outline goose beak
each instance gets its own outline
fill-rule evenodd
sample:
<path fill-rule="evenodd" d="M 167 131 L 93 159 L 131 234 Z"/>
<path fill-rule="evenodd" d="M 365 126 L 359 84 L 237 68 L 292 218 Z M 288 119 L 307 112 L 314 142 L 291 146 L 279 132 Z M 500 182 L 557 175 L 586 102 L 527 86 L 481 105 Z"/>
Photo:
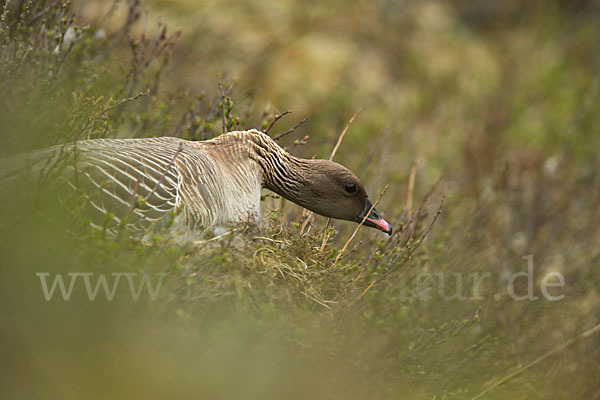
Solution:
<path fill-rule="evenodd" d="M 391 236 L 393 231 L 391 225 L 382 218 L 378 213 L 374 207 L 371 211 L 373 204 L 367 197 L 365 200 L 365 207 L 361 215 L 357 219 L 358 224 L 364 219 L 367 214 L 371 210 L 370 215 L 369 213 L 364 223 L 365 226 L 372 227 L 386 233 Z"/>

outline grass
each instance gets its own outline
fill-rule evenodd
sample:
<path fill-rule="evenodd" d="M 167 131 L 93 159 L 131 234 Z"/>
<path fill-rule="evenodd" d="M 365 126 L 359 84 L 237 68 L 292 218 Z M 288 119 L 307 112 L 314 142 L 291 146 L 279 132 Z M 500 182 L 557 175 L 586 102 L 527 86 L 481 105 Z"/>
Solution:
<path fill-rule="evenodd" d="M 597 398 L 600 394 L 597 360 L 600 355 L 598 241 L 600 237 L 598 141 L 598 38 L 594 10 L 561 2 L 508 4 L 496 10 L 478 9 L 470 3 L 370 4 L 331 1 L 325 6 L 292 1 L 240 5 L 228 2 L 115 2 L 58 3 L 47 0 L 36 2 L 10 2 L 0 20 L 0 93 L 0 135 L 2 157 L 76 139 L 173 135 L 201 141 L 228 129 L 266 128 L 284 110 L 293 109 L 268 130 L 277 137 L 308 116 L 309 120 L 278 141 L 296 156 L 327 158 L 332 155 L 363 178 L 373 199 L 389 185 L 377 206 L 398 233 L 390 239 L 377 231 L 352 224 L 314 216 L 307 220 L 301 209 L 265 193 L 263 231 L 236 231 L 193 245 L 180 245 L 159 231 L 148 246 L 124 234 L 114 240 L 89 227 L 79 199 L 58 205 L 54 194 L 29 182 L 1 187 L 0 386 L 6 398 L 129 397 L 505 399 L 536 398 Z M 111 302 L 100 288 L 96 300 L 90 302 L 80 275 L 68 302 L 58 292 L 46 302 L 37 273 L 48 273 L 48 279 L 74 272 L 91 273 L 92 288 L 102 272 L 112 284 L 117 274 L 128 273 L 136 286 L 144 274 L 160 288 L 155 299 L 146 291 L 133 301 L 123 275 Z M 528 283 L 522 276 L 509 285 L 511 274 L 528 271 L 527 256 L 533 254 L 532 301 L 510 299 L 509 286 L 519 295 L 527 295 Z M 541 289 L 545 275 L 561 272 L 565 286 L 548 288 L 549 294 L 565 298 L 549 302 Z M 74 25 L 76 41 L 64 35 Z"/>

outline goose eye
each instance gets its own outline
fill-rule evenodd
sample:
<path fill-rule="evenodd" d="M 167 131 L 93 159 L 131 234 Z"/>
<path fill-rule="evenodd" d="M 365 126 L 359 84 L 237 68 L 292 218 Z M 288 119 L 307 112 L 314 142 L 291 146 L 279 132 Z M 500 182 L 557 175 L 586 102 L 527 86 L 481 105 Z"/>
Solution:
<path fill-rule="evenodd" d="M 355 193 L 357 190 L 357 188 L 355 184 L 353 183 L 349 183 L 345 185 L 345 190 L 349 193 Z"/>

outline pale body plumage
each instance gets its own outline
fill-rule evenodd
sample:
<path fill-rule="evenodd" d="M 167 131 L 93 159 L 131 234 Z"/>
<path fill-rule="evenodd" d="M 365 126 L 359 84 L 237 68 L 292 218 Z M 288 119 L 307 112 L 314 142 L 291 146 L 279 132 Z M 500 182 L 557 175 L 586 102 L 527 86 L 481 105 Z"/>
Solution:
<path fill-rule="evenodd" d="M 259 168 L 249 157 L 243 146 L 237 145 L 211 152 L 210 142 L 192 142 L 170 137 L 144 139 L 96 140 L 82 142 L 77 145 L 81 160 L 78 164 L 93 184 L 111 199 L 132 210 L 143 221 L 152 223 L 168 214 L 173 216 L 182 226 L 210 228 L 221 226 L 229 226 L 244 222 L 257 223 L 260 217 L 261 176 Z M 103 212 L 108 212 L 106 205 L 95 204 L 92 199 L 93 205 Z M 232 141 L 241 140 L 244 134 L 231 134 Z M 105 182 L 93 178 L 93 172 L 100 172 Z M 132 208 L 132 201 L 137 201 Z"/>

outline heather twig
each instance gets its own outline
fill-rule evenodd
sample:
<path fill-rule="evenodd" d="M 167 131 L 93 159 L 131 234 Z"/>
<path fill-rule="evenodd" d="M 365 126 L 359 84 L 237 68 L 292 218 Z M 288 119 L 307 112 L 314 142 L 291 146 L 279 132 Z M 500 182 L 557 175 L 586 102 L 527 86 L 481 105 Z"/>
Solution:
<path fill-rule="evenodd" d="M 275 116 L 267 128 L 262 130 L 264 134 L 265 132 L 267 135 L 276 122 L 284 116 L 291 113 L 291 111 L 289 110 L 287 110 L 280 114 L 276 114 Z"/>
<path fill-rule="evenodd" d="M 308 121 L 308 117 L 306 117 L 304 118 L 294 126 L 287 131 L 275 137 L 272 139 L 276 141 L 284 137 L 293 132 L 299 127 L 303 124 Z"/>

